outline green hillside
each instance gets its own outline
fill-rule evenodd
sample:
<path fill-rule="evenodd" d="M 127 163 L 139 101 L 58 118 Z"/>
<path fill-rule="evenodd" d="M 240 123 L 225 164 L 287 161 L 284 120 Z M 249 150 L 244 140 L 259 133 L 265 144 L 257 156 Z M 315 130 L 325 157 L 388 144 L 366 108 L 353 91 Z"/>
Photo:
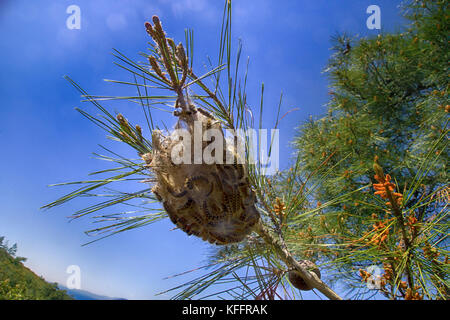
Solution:
<path fill-rule="evenodd" d="M 41 278 L 21 263 L 27 259 L 14 256 L 18 246 L 14 245 L 8 249 L 8 245 L 3 243 L 4 238 L 0 236 L 0 300 L 70 300 L 74 299 L 64 291 L 57 288 L 57 284 L 53 284 L 46 282 L 42 277 Z"/>

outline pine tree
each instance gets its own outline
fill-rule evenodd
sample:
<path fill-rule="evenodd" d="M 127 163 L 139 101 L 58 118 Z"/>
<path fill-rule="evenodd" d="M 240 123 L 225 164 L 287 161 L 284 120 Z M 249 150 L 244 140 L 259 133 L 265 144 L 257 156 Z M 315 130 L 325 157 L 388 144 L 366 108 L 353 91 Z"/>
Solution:
<path fill-rule="evenodd" d="M 17 252 L 17 244 L 14 244 L 14 245 L 10 247 L 7 251 L 8 251 L 8 255 L 9 253 L 12 257 L 16 257 L 15 256 Z"/>
<path fill-rule="evenodd" d="M 258 126 L 247 103 L 246 72 L 240 70 L 241 45 L 232 56 L 231 17 L 231 0 L 225 2 L 217 66 L 212 63 L 209 72 L 199 77 L 192 62 L 192 30 L 187 31 L 184 45 L 166 36 L 159 17 L 144 26 L 154 44 L 142 55 L 146 62 L 136 62 L 116 51 L 119 66 L 131 74 L 132 79 L 114 82 L 132 87 L 137 94 L 124 97 L 91 96 L 72 80 L 68 79 L 103 115 L 99 118 L 79 109 L 80 113 L 106 131 L 114 141 L 125 143 L 135 150 L 140 159 L 129 159 L 105 148 L 111 155 L 102 157 L 105 161 L 117 163 L 117 167 L 93 173 L 109 176 L 71 183 L 81 187 L 44 207 L 51 208 L 81 196 L 93 196 L 100 188 L 125 181 L 142 181 L 152 185 L 135 191 L 101 195 L 101 202 L 75 212 L 74 218 L 79 218 L 109 207 L 130 204 L 146 212 L 141 215 L 96 215 L 95 220 L 108 224 L 90 231 L 93 236 L 107 232 L 107 236 L 140 227 L 168 218 L 186 233 L 220 245 L 212 247 L 208 264 L 195 269 L 202 275 L 167 291 L 176 291 L 174 298 L 181 299 L 220 297 L 239 299 L 291 299 L 301 297 L 302 291 L 317 290 L 330 299 L 342 299 L 327 284 L 342 281 L 350 287 L 365 290 L 367 282 L 376 281 L 375 291 L 393 299 L 441 298 L 446 296 L 447 264 L 444 238 L 447 232 L 446 205 L 448 190 L 446 177 L 447 91 L 447 8 L 444 1 L 414 1 L 405 8 L 414 25 L 402 34 L 387 34 L 374 39 L 353 40 L 346 36 L 335 37 L 335 52 L 327 68 L 332 82 L 328 117 L 306 123 L 295 142 L 299 152 L 296 160 L 290 169 L 269 178 L 259 166 L 249 162 L 250 145 L 245 139 L 245 152 L 239 154 L 231 147 L 235 158 L 244 157 L 244 163 L 212 168 L 204 165 L 176 166 L 167 159 L 173 148 L 173 135 L 165 133 L 153 121 L 151 109 L 157 107 L 172 111 L 178 128 L 190 128 L 194 117 L 207 128 L 226 129 L 244 129 Z M 145 133 L 140 124 L 133 125 L 121 114 L 113 115 L 101 103 L 108 99 L 127 100 L 142 107 L 149 133 Z M 211 198 L 223 197 L 223 207 L 198 201 L 206 195 Z M 378 279 L 364 268 L 377 264 L 385 273 Z M 234 231 L 225 235 L 215 229 L 218 225 Z M 262 85 L 259 115 L 264 114 Z M 206 174 L 216 177 L 208 180 Z"/>
<path fill-rule="evenodd" d="M 409 1 L 403 8 L 404 15 L 412 21 L 410 27 L 402 33 L 383 34 L 373 38 L 351 39 L 347 34 L 333 38 L 334 52 L 326 69 L 330 79 L 330 98 L 327 115 L 303 125 L 295 142 L 302 164 L 307 172 L 320 171 L 330 172 L 328 179 L 322 183 L 314 196 L 317 202 L 327 204 L 322 218 L 334 235 L 333 243 L 342 245 L 338 256 L 329 263 L 338 270 L 336 277 L 347 283 L 349 287 L 360 288 L 360 279 L 366 282 L 375 278 L 364 269 L 372 265 L 381 269 L 379 292 L 390 298 L 446 298 L 448 290 L 448 273 L 446 243 L 447 225 L 448 181 L 447 171 L 448 157 L 447 141 L 448 119 L 448 25 L 449 10 L 447 1 L 425 1 Z M 335 199 L 344 195 L 346 199 L 336 204 Z M 325 230 L 319 228 L 313 232 L 320 234 Z M 355 276 L 359 268 L 360 278 Z"/>

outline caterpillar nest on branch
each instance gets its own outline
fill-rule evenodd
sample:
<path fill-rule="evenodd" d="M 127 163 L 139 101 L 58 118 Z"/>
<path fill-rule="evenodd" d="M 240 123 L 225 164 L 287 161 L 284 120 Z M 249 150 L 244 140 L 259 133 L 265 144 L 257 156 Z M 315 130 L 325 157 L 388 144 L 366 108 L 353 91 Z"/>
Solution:
<path fill-rule="evenodd" d="M 247 167 L 240 157 L 233 143 L 227 143 L 221 123 L 206 111 L 190 104 L 180 112 L 175 111 L 174 115 L 179 116 L 175 129 L 184 129 L 192 138 L 189 144 L 190 148 L 180 149 L 180 136 L 173 133 L 177 130 L 166 136 L 156 130 L 152 133 L 152 153 L 141 156 L 154 174 L 156 182 L 152 189 L 156 197 L 163 205 L 171 221 L 179 228 L 189 235 L 194 235 L 213 244 L 222 245 L 240 242 L 251 232 L 253 227 L 259 220 L 259 213 L 255 207 L 256 197 L 250 186 L 247 173 Z M 203 158 L 199 163 L 194 161 L 194 134 L 199 134 L 194 127 L 202 128 L 201 133 L 214 128 L 219 135 L 214 138 L 223 141 L 222 156 L 222 161 L 206 164 Z M 191 161 L 176 164 L 173 160 L 173 154 L 177 154 Z M 201 140 L 201 154 L 213 141 L 205 141 Z M 230 156 L 233 161 L 229 163 Z"/>

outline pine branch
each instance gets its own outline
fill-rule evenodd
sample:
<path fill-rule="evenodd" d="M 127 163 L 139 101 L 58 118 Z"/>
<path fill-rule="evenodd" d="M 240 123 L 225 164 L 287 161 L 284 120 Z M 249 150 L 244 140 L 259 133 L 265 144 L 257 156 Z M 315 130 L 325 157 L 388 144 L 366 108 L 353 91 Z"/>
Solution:
<path fill-rule="evenodd" d="M 327 297 L 332 300 L 342 300 L 342 298 L 338 295 L 327 285 L 313 272 L 307 271 L 292 255 L 288 250 L 284 241 L 280 236 L 278 240 L 271 234 L 261 221 L 255 228 L 255 232 L 263 238 L 266 243 L 272 246 L 274 250 L 278 253 L 279 257 L 290 267 L 298 271 L 305 282 L 312 287 L 317 289 Z"/>

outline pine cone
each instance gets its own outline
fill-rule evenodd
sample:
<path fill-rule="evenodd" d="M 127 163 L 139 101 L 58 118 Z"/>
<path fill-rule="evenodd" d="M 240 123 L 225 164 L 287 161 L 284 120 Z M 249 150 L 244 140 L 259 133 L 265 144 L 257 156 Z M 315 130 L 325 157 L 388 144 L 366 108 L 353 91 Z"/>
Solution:
<path fill-rule="evenodd" d="M 288 274 L 288 278 L 292 285 L 295 287 L 300 290 L 307 291 L 314 289 L 306 283 L 301 276 L 299 272 L 295 270 L 291 270 Z M 308 260 L 300 260 L 299 262 L 306 270 L 314 272 L 319 278 L 319 280 L 321 276 L 320 271 L 316 265 L 312 262 Z"/>
<path fill-rule="evenodd" d="M 159 131 L 154 131 L 152 139 L 153 148 L 152 155 L 146 158 L 152 160 L 148 165 L 156 177 L 156 183 L 152 189 L 157 199 L 161 201 L 172 222 L 189 235 L 194 235 L 214 244 L 223 245 L 242 241 L 251 231 L 252 227 L 259 221 L 259 213 L 255 207 L 256 197 L 249 184 L 246 165 L 241 162 L 234 145 L 226 142 L 220 122 L 204 110 L 190 105 L 189 110 L 173 113 L 179 117 L 176 129 L 185 129 L 191 136 L 190 151 L 190 164 L 182 163 L 178 164 L 174 163 L 172 154 L 178 154 L 182 159 L 186 150 L 180 148 L 180 138 L 173 133 L 165 138 Z M 206 164 L 204 158 L 200 164 L 194 164 L 194 127 L 197 120 L 197 128 L 201 126 L 203 133 L 209 129 L 216 129 L 223 141 L 223 164 L 216 163 Z M 202 153 L 210 144 L 214 141 L 202 141 Z M 227 155 L 234 160 L 231 164 L 226 163 Z"/>

